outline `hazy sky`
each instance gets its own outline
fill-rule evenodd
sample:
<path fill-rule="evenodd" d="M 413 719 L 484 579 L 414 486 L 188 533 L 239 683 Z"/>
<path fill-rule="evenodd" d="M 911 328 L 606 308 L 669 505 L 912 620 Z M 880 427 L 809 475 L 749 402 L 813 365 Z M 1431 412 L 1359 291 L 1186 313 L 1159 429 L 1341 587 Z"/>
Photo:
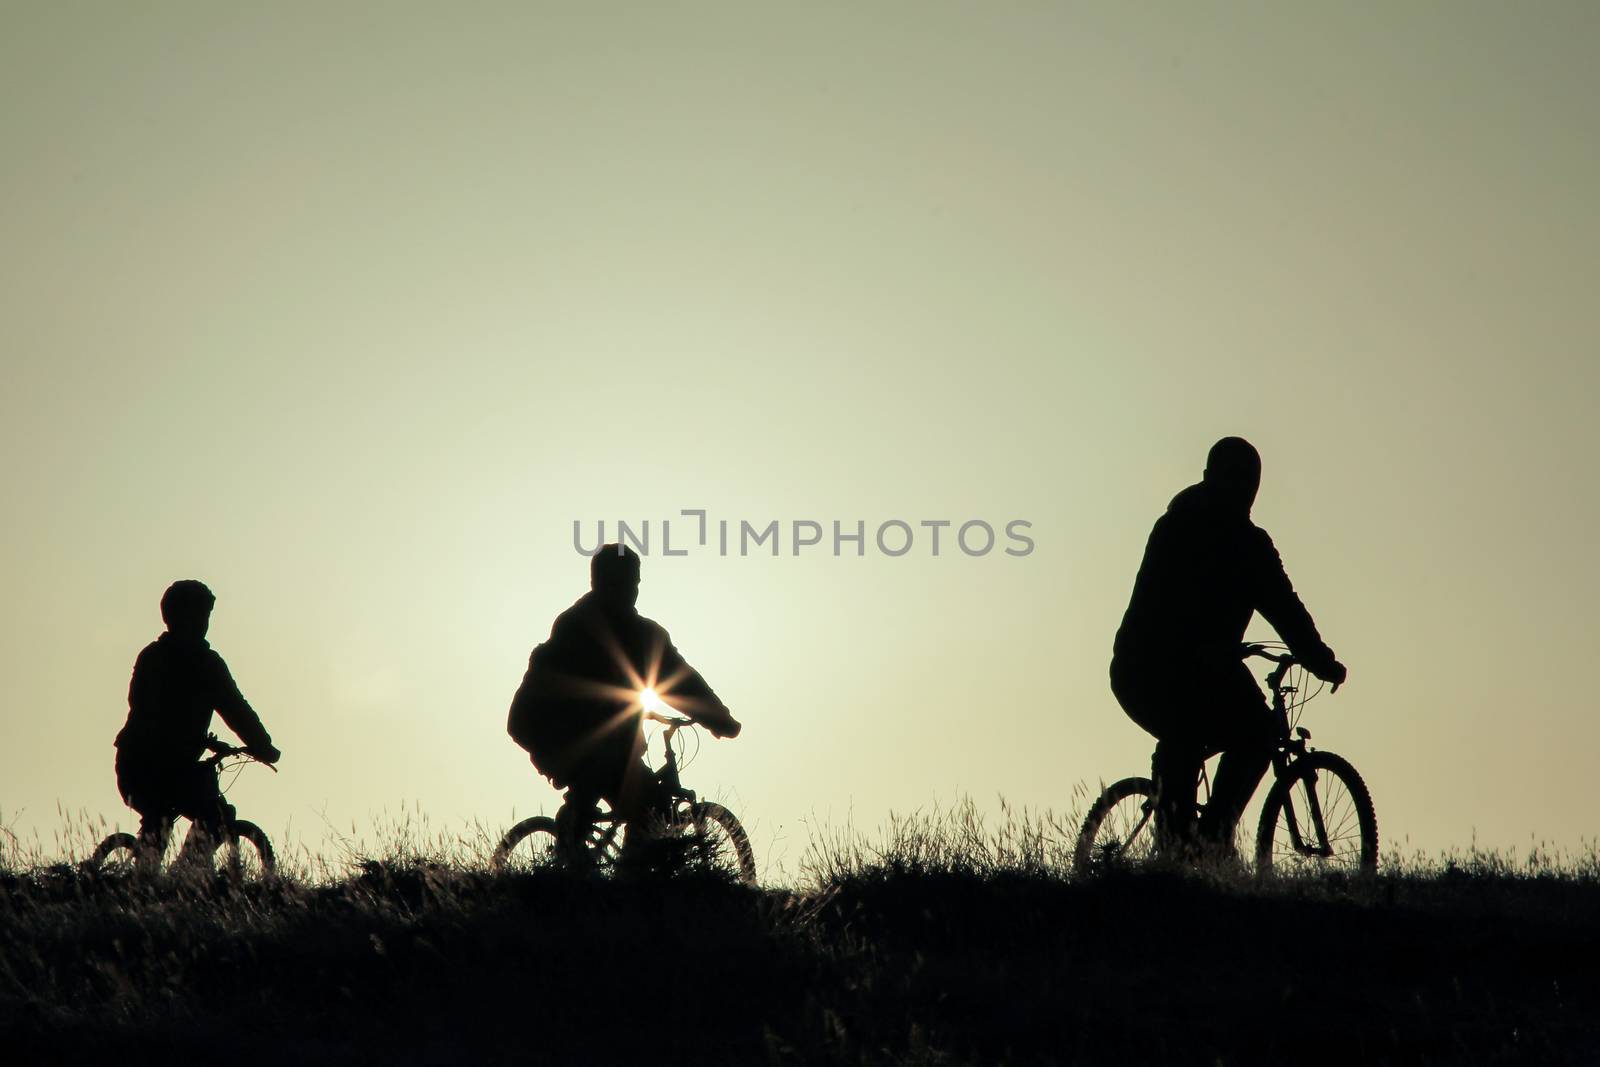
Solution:
<path fill-rule="evenodd" d="M 503 732 L 530 647 L 588 582 L 571 523 L 659 520 L 704 507 L 713 520 L 867 522 L 867 554 L 649 556 L 640 601 L 747 724 L 736 742 L 707 742 L 685 779 L 744 815 L 760 857 L 793 866 L 817 822 L 857 824 L 959 798 L 1066 811 L 1074 786 L 1147 768 L 1151 742 L 1118 709 L 1105 683 L 1109 650 L 1150 525 L 1222 434 L 1250 437 L 1266 458 L 1256 514 L 1352 680 L 1309 710 L 1316 742 L 1351 758 L 1373 788 L 1386 850 L 1592 842 L 1600 828 L 1592 766 L 1600 741 L 1590 669 L 1596 648 L 1600 230 L 1599 9 L 1589 4 L 120 4 L 0 3 L 0 489 L 4 518 L 0 825 L 49 842 L 66 808 L 133 825 L 116 792 L 111 763 L 134 655 L 161 630 L 156 600 L 173 578 L 200 577 L 219 595 L 210 636 L 285 752 L 280 774 L 245 773 L 229 797 L 277 837 L 310 843 L 416 806 L 442 830 L 478 823 L 492 832 L 558 799 Z M 870 532 L 885 520 L 1031 521 L 1032 555 L 880 554 Z"/>

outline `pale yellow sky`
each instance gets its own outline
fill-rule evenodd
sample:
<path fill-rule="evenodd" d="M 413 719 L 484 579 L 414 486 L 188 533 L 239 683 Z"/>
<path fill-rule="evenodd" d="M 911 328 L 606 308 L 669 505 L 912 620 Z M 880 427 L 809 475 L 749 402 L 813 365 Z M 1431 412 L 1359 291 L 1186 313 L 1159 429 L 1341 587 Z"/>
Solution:
<path fill-rule="evenodd" d="M 285 5 L 0 3 L 0 426 L 6 545 L 0 824 L 49 840 L 65 807 L 129 824 L 110 771 L 133 656 L 160 631 L 156 600 L 172 578 L 202 577 L 219 595 L 211 636 L 285 752 L 281 774 L 247 773 L 229 796 L 273 833 L 311 843 L 415 802 L 437 825 L 498 827 L 557 800 L 502 731 L 528 651 L 587 582 L 570 523 L 663 518 L 703 506 L 715 520 L 1031 520 L 1033 555 L 646 559 L 641 601 L 748 725 L 737 742 L 707 743 L 686 779 L 744 815 L 760 856 L 792 867 L 817 821 L 861 825 L 958 797 L 1066 810 L 1074 784 L 1139 771 L 1151 746 L 1108 693 L 1105 663 L 1150 524 L 1224 433 L 1251 437 L 1267 462 L 1256 511 L 1352 681 L 1310 709 L 1317 742 L 1352 759 L 1374 789 L 1385 847 L 1580 845 L 1600 831 L 1589 768 L 1600 737 L 1586 675 L 1597 636 L 1596 496 L 1600 137 L 1593 120 L 1600 14 L 1586 4 L 1152 5 Z"/>

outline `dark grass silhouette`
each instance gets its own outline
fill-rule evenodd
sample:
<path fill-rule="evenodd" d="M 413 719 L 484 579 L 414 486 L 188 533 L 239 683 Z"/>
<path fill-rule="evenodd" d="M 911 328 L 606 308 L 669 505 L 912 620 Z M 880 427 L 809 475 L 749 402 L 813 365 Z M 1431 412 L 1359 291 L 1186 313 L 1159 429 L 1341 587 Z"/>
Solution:
<path fill-rule="evenodd" d="M 0 1024 L 6 1062 L 168 1062 L 176 1058 L 235 1063 L 874 1063 L 1405 1064 L 1592 1063 L 1600 1059 L 1600 885 L 1593 861 L 1544 876 L 1488 858 L 1405 869 L 1391 861 L 1375 881 L 1255 881 L 1216 874 L 1128 873 L 1079 882 L 1047 857 L 981 847 L 958 826 L 926 824 L 876 850 L 838 843 L 815 850 L 805 890 L 756 890 L 701 875 L 577 880 L 550 870 L 498 877 L 467 865 L 398 855 L 321 885 L 295 879 L 237 888 L 80 877 L 71 867 L 37 867 L 0 876 Z"/>

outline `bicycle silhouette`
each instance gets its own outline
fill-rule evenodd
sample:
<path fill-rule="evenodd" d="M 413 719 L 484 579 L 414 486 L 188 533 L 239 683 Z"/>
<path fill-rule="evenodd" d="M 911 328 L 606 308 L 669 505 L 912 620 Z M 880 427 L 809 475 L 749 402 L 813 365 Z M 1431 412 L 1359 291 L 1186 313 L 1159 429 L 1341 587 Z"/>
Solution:
<path fill-rule="evenodd" d="M 623 822 L 615 813 L 569 790 L 555 816 L 534 816 L 516 823 L 502 838 L 490 862 L 495 871 L 524 866 L 553 867 L 582 873 L 614 867 L 622 854 Z M 663 735 L 665 758 L 657 777 L 672 796 L 666 823 L 653 834 L 669 847 L 680 849 L 688 865 L 720 870 L 745 883 L 755 884 L 756 867 L 748 837 L 735 815 L 721 804 L 701 800 L 681 783 L 679 755 L 673 744 L 680 730 L 696 725 L 692 719 L 645 711 L 645 719 L 666 725 Z"/>
<path fill-rule="evenodd" d="M 255 823 L 238 819 L 235 806 L 222 802 L 223 818 L 221 837 L 212 850 L 206 853 L 214 866 L 218 852 L 223 857 L 221 870 L 234 881 L 271 876 L 275 869 L 275 856 L 267 835 Z M 165 822 L 159 839 L 144 846 L 138 836 L 124 832 L 115 832 L 107 836 L 80 866 L 87 873 L 127 869 L 147 874 L 159 872 L 176 820 L 174 816 Z M 227 744 L 214 735 L 207 735 L 206 748 L 214 754 L 203 761 L 219 778 L 224 770 L 250 763 L 261 763 L 276 772 L 276 768 L 258 759 L 246 749 Z M 180 856 L 207 848 L 206 830 L 192 821 Z"/>
<path fill-rule="evenodd" d="M 1304 705 L 1322 689 L 1303 690 L 1309 675 L 1290 654 L 1269 651 L 1278 644 L 1254 643 L 1241 647 L 1242 657 L 1260 657 L 1277 665 L 1265 678 L 1280 731 L 1271 763 L 1274 779 L 1258 819 L 1255 859 L 1257 871 L 1339 871 L 1369 875 L 1376 870 L 1378 843 L 1375 809 L 1368 788 L 1354 767 L 1339 755 L 1309 747 L 1310 732 L 1297 724 Z M 1084 818 L 1075 849 L 1075 869 L 1081 873 L 1146 863 L 1159 855 L 1155 823 L 1155 787 L 1150 778 L 1130 776 L 1105 787 Z M 1198 782 L 1209 799 L 1209 780 L 1203 764 Z"/>

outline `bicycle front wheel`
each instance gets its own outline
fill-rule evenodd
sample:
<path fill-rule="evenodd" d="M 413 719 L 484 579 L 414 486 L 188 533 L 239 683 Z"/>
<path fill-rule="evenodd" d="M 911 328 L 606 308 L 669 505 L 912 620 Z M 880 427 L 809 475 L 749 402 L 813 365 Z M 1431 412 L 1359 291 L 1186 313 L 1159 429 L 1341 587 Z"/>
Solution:
<path fill-rule="evenodd" d="M 1276 781 L 1263 806 L 1258 829 L 1256 861 L 1258 872 L 1372 874 L 1377 868 L 1378 838 L 1374 804 L 1364 781 L 1349 762 L 1330 752 L 1315 751 L 1293 762 L 1287 774 Z"/>
<path fill-rule="evenodd" d="M 756 868 L 752 849 L 746 833 L 733 813 L 722 805 L 712 802 L 697 802 L 691 808 L 692 828 L 695 837 L 697 858 L 711 869 L 721 871 L 744 883 L 752 885 L 756 883 Z"/>
<path fill-rule="evenodd" d="M 1115 868 L 1144 864 L 1154 856 L 1156 842 L 1154 786 L 1150 778 L 1130 777 L 1118 781 L 1105 788 L 1086 814 L 1077 841 L 1074 854 L 1074 869 L 1081 877 Z"/>
<path fill-rule="evenodd" d="M 255 824 L 247 821 L 239 821 L 232 824 L 225 833 L 220 851 L 220 870 L 235 882 L 264 879 L 272 876 L 275 870 L 275 854 L 266 833 Z"/>

